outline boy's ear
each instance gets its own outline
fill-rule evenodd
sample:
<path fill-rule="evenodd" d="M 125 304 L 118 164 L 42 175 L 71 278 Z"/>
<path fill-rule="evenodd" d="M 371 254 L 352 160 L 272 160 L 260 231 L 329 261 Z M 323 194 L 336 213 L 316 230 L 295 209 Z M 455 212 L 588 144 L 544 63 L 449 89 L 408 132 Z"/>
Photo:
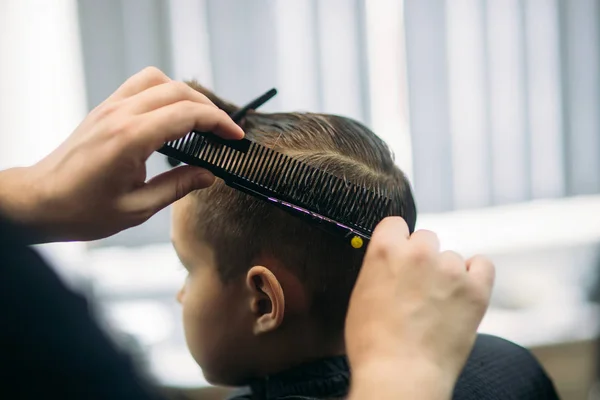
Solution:
<path fill-rule="evenodd" d="M 256 317 L 254 324 L 253 330 L 255 334 L 265 333 L 274 330 L 280 326 L 283 320 L 285 308 L 285 299 L 283 291 L 279 281 L 273 273 L 268 269 L 262 266 L 254 266 L 248 271 L 246 279 L 246 284 L 251 294 L 251 301 L 250 305 L 251 311 Z"/>

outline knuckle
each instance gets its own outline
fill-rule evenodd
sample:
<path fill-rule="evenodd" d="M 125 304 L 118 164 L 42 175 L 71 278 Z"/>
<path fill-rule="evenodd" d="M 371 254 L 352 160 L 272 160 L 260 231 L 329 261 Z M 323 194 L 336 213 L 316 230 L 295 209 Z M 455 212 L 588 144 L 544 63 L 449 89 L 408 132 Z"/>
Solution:
<path fill-rule="evenodd" d="M 457 281 L 462 279 L 465 275 L 464 267 L 461 266 L 456 264 L 452 264 L 450 265 L 444 265 L 444 269 L 443 270 L 445 275 L 449 280 L 453 281 Z"/>
<path fill-rule="evenodd" d="M 119 108 L 119 103 L 117 102 L 107 102 L 99 105 L 93 110 L 93 113 L 97 119 L 105 119 L 111 116 L 112 115 L 114 115 Z"/>
<path fill-rule="evenodd" d="M 198 104 L 188 99 L 184 99 L 179 103 L 183 105 L 182 106 L 183 111 L 188 112 L 194 111 L 197 110 L 198 106 Z"/>
<path fill-rule="evenodd" d="M 398 236 L 403 234 L 408 231 L 405 221 L 401 217 L 393 216 L 389 216 L 380 221 L 375 228 L 373 233 L 373 237 L 382 236 Z"/>
<path fill-rule="evenodd" d="M 183 82 L 179 81 L 171 81 L 169 84 L 169 88 L 177 94 L 183 97 L 190 93 L 191 89 L 188 85 Z"/>
<path fill-rule="evenodd" d="M 189 100 L 182 100 L 177 103 L 177 106 L 172 108 L 171 113 L 173 118 L 180 119 L 190 116 L 196 116 L 196 107 L 198 106 Z"/>
<path fill-rule="evenodd" d="M 113 134 L 120 136 L 126 135 L 132 133 L 133 129 L 132 130 L 133 125 L 129 119 L 123 119 L 115 123 L 115 124 L 112 131 Z"/>
<path fill-rule="evenodd" d="M 457 253 L 452 251 L 446 251 L 442 253 L 441 260 L 442 268 L 446 276 L 452 280 L 459 279 L 465 275 L 466 271 L 466 266 L 464 261 L 461 256 Z"/>
<path fill-rule="evenodd" d="M 495 276 L 495 266 L 492 260 L 482 255 L 477 255 L 472 257 L 468 260 L 466 264 L 469 271 L 475 270 L 485 279 L 493 283 Z"/>
<path fill-rule="evenodd" d="M 424 229 L 420 229 L 414 234 L 425 236 L 438 236 L 432 230 Z"/>
<path fill-rule="evenodd" d="M 462 256 L 458 253 L 454 251 L 449 250 L 442 252 L 442 256 L 446 261 L 446 262 L 458 265 L 464 266 L 465 262 Z"/>
<path fill-rule="evenodd" d="M 172 122 L 184 130 L 192 130 L 196 126 L 198 119 L 197 105 L 192 102 L 188 100 L 183 100 L 177 102 L 168 108 L 167 114 L 164 117 Z"/>
<path fill-rule="evenodd" d="M 369 251 L 370 257 L 376 260 L 387 260 L 391 258 L 394 252 L 396 247 L 396 243 L 387 236 L 379 236 L 373 239 L 369 245 Z"/>
<path fill-rule="evenodd" d="M 483 267 L 488 268 L 493 268 L 493 263 L 488 257 L 479 254 L 474 256 L 469 259 L 469 264 Z"/>
<path fill-rule="evenodd" d="M 430 261 L 433 257 L 433 253 L 429 247 L 425 244 L 421 243 L 413 243 L 408 250 L 408 255 L 410 259 L 414 262 L 418 264 L 422 264 Z"/>
<path fill-rule="evenodd" d="M 142 210 L 139 217 L 142 223 L 147 221 L 162 209 L 163 208 L 157 205 L 153 205 L 155 206 L 149 206 Z"/>
<path fill-rule="evenodd" d="M 133 209 L 127 210 L 126 214 L 127 216 L 128 225 L 132 226 L 136 226 L 140 225 L 150 219 L 154 214 L 152 208 L 148 207 Z"/>
<path fill-rule="evenodd" d="M 209 97 L 208 98 L 205 94 L 198 92 L 195 91 L 195 94 L 198 98 L 203 100 L 203 104 L 204 103 L 214 108 L 218 108 Z"/>
<path fill-rule="evenodd" d="M 164 82 L 169 80 L 169 78 L 158 68 L 154 66 L 147 66 L 139 73 L 143 76 L 149 81 L 153 83 L 159 83 Z"/>
<path fill-rule="evenodd" d="M 122 142 L 128 142 L 132 136 L 136 134 L 139 130 L 139 126 L 131 119 L 122 119 L 112 125 L 112 129 L 110 131 L 110 135 L 115 138 Z"/>
<path fill-rule="evenodd" d="M 129 219 L 138 225 L 146 221 L 152 217 L 156 212 L 154 205 L 146 204 L 141 205 L 139 204 L 127 204 L 122 210 L 122 214 L 129 215 Z"/>
<path fill-rule="evenodd" d="M 177 101 L 164 108 L 165 115 L 164 118 L 174 118 L 182 114 L 182 109 L 186 107 L 186 106 L 184 101 Z"/>

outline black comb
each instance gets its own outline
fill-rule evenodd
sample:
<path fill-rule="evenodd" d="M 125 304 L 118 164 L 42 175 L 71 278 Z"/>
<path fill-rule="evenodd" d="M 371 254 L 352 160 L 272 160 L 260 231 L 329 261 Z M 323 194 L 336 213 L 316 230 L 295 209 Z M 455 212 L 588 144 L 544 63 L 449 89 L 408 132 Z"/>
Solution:
<path fill-rule="evenodd" d="M 272 98 L 277 94 L 277 90 L 273 88 L 266 92 L 243 107 L 231 114 L 230 115 L 231 119 L 236 123 L 239 124 L 241 121 L 250 110 L 255 110 Z M 247 149 L 248 144 L 243 141 L 241 143 L 237 141 L 227 141 L 213 135 L 213 140 L 236 148 L 241 147 L 241 150 Z M 167 157 L 167 160 L 171 167 L 177 166 L 181 161 L 175 158 L 171 157 Z"/>
<path fill-rule="evenodd" d="M 230 115 L 231 119 L 238 124 L 244 117 L 248 111 L 256 109 L 265 103 L 277 94 L 277 89 L 273 88 L 268 91 L 259 97 L 249 103 L 237 111 Z"/>
<path fill-rule="evenodd" d="M 370 239 L 375 226 L 388 215 L 400 215 L 398 210 L 392 209 L 390 200 L 385 190 L 378 188 L 373 190 L 353 183 L 247 139 L 236 141 L 223 140 L 210 133 L 191 132 L 179 140 L 168 142 L 158 152 L 190 165 L 206 168 L 216 176 L 224 180 L 227 185 L 269 202 L 297 216 L 305 218 L 326 230 L 347 239 L 354 248 L 362 248 Z"/>

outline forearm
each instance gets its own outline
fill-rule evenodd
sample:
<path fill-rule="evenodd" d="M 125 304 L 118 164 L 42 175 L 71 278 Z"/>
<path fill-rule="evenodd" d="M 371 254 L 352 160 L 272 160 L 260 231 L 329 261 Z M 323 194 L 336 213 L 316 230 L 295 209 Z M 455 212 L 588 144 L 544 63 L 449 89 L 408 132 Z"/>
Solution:
<path fill-rule="evenodd" d="M 378 363 L 374 365 L 353 370 L 352 385 L 349 400 L 379 399 L 384 400 L 414 399 L 431 400 L 447 400 L 451 398 L 455 382 L 451 376 L 446 376 L 439 368 L 433 367 L 420 366 L 418 361 L 412 362 L 400 362 Z"/>

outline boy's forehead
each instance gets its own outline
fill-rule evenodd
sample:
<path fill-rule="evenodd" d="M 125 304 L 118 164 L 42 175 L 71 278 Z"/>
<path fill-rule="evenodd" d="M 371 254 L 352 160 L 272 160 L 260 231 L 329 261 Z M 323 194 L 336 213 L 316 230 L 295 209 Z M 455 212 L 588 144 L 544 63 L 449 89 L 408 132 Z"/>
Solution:
<path fill-rule="evenodd" d="M 186 196 L 173 204 L 172 208 L 171 239 L 173 243 L 181 243 L 193 230 L 194 214 L 192 204 L 193 202 Z"/>
<path fill-rule="evenodd" d="M 176 251 L 180 254 L 184 254 L 195 248 L 200 244 L 205 245 L 204 241 L 199 232 L 198 226 L 199 224 L 199 208 L 198 206 L 200 201 L 198 197 L 191 194 L 173 204 L 172 214 L 171 235 L 171 241 Z"/>

